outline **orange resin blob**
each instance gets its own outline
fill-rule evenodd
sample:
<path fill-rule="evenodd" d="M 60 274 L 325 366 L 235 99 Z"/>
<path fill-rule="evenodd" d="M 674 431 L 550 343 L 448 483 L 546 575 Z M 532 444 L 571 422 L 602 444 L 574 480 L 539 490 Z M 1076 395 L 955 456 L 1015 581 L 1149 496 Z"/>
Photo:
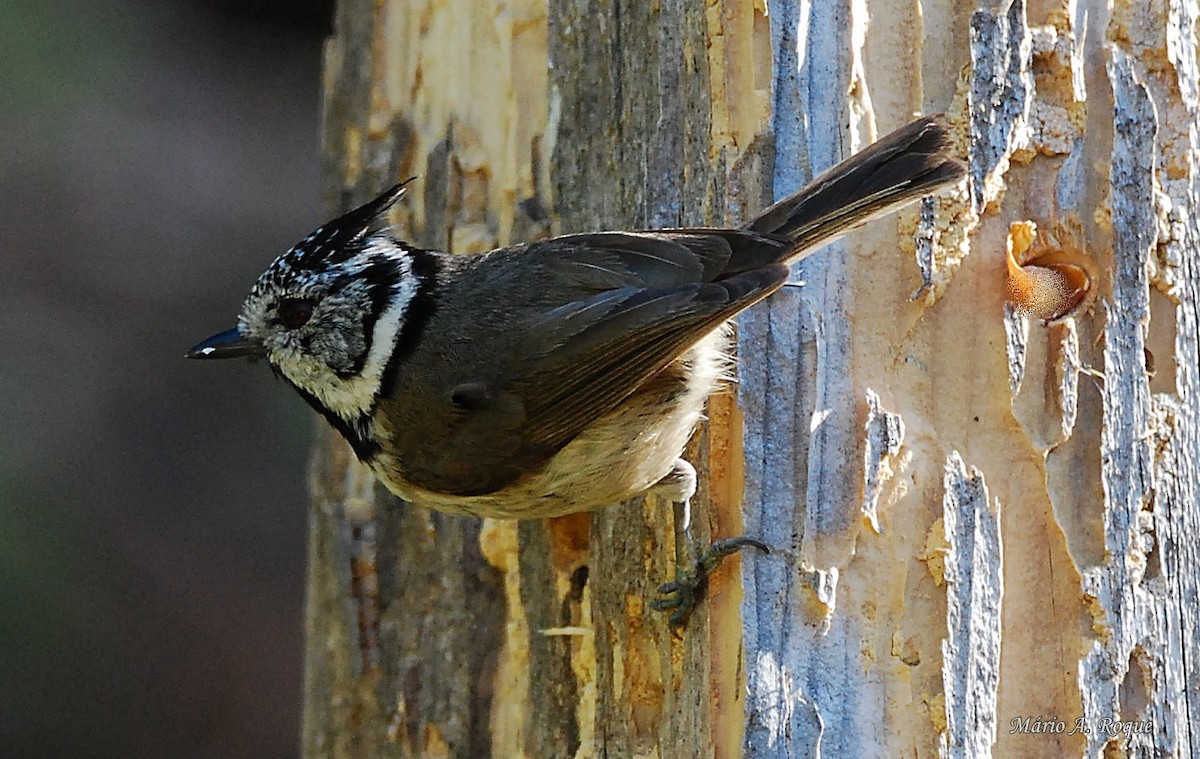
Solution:
<path fill-rule="evenodd" d="M 1073 245 L 1061 243 L 1057 240 L 1039 238 L 1035 224 L 1029 220 L 1011 224 L 1007 242 L 1007 287 L 1010 299 L 1018 309 L 1028 316 L 1048 322 L 1064 318 L 1076 310 L 1084 301 L 1091 287 L 1091 278 L 1083 267 L 1063 259 L 1082 257 L 1081 253 Z"/>

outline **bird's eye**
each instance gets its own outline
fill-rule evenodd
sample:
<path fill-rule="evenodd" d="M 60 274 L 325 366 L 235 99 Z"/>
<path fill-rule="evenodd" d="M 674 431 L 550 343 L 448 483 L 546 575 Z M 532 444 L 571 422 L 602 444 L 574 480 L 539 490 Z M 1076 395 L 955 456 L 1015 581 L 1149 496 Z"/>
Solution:
<path fill-rule="evenodd" d="M 311 317 L 314 309 L 314 302 L 307 299 L 295 299 L 289 298 L 281 301 L 277 309 L 279 323 L 288 330 L 294 330 L 306 324 Z"/>

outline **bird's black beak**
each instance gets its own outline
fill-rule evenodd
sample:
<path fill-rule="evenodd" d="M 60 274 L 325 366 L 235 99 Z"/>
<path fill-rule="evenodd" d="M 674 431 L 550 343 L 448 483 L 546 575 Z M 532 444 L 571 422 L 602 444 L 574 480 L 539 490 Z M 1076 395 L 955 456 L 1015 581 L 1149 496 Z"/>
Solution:
<path fill-rule="evenodd" d="M 266 354 L 262 344 L 257 340 L 243 336 L 236 327 L 210 337 L 193 347 L 184 357 L 195 359 L 220 359 L 242 357 L 260 357 Z"/>

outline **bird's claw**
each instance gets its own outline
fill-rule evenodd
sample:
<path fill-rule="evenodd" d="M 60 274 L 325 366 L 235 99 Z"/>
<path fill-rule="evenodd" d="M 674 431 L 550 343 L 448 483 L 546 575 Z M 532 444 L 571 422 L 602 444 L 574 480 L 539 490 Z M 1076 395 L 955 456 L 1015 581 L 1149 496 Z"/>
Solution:
<path fill-rule="evenodd" d="M 714 541 L 708 549 L 696 559 L 690 570 L 677 569 L 676 578 L 660 585 L 657 592 L 661 596 L 649 602 L 652 609 L 662 612 L 670 612 L 668 623 L 674 631 L 685 627 L 694 608 L 702 599 L 708 583 L 708 576 L 719 567 L 725 557 L 749 546 L 770 554 L 770 548 L 760 540 L 744 536 Z"/>

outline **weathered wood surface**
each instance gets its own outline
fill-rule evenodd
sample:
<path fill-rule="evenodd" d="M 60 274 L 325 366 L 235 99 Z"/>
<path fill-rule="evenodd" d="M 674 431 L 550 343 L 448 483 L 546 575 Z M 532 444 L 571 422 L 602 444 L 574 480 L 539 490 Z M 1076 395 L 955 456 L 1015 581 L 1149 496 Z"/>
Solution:
<path fill-rule="evenodd" d="M 659 583 L 673 575 L 676 557 L 675 522 L 671 504 L 638 502 L 575 518 L 517 524 L 438 517 L 400 504 L 377 488 L 353 503 L 341 443 L 327 438 L 316 461 L 305 739 L 306 756 L 738 756 L 744 708 L 736 559 L 713 578 L 710 597 L 680 638 L 647 605 Z M 412 196 L 395 214 L 398 232 L 419 244 L 468 252 L 557 232 L 732 222 L 769 201 L 770 142 L 759 138 L 768 108 L 768 42 L 763 12 L 749 4 L 643 3 L 454 2 L 342 2 L 327 54 L 326 160 L 332 212 L 396 179 L 419 174 Z M 692 535 L 697 543 L 740 532 L 740 448 L 731 393 L 713 402 L 714 432 L 698 435 L 690 455 L 705 473 L 694 505 Z M 378 621 L 350 596 L 367 585 L 350 571 L 352 551 L 372 548 L 359 535 L 376 535 Z"/>
<path fill-rule="evenodd" d="M 625 504 L 588 516 L 519 525 L 444 517 L 401 505 L 366 479 L 331 435 L 315 454 L 304 746 L 306 757 L 475 756 L 1003 756 L 1196 755 L 1200 696 L 1198 609 L 1200 518 L 1197 305 L 1200 301 L 1196 0 L 959 3 L 886 0 L 561 3 L 343 0 L 327 55 L 325 156 L 331 212 L 399 178 L 421 177 L 393 222 L 414 243 L 470 251 L 558 232 L 618 227 L 734 223 L 915 113 L 946 110 L 972 162 L 970 187 L 877 223 L 805 261 L 785 290 L 741 319 L 738 391 L 717 396 L 691 454 L 703 476 L 693 532 L 698 542 L 747 530 L 780 549 L 722 569 L 684 637 L 674 638 L 644 602 L 675 561 L 674 517 L 668 504 Z M 1047 327 L 1005 307 L 1004 250 L 1010 221 L 1077 229 L 1095 284 L 1089 310 Z M 1143 724 L 1149 731 L 1125 736 L 1101 732 L 1105 718 Z"/>
<path fill-rule="evenodd" d="M 1196 76 L 1194 2 L 1071 4 L 1070 10 L 1018 1 L 983 5 L 923 4 L 922 25 L 897 23 L 907 11 L 887 2 L 770 5 L 779 66 L 775 102 L 806 104 L 806 129 L 773 116 L 780 146 L 775 179 L 782 191 L 834 160 L 828 146 L 863 139 L 859 115 L 871 111 L 882 130 L 913 110 L 947 109 L 971 142 L 970 201 L 940 200 L 917 222 L 917 265 L 895 254 L 896 230 L 904 250 L 909 222 L 883 222 L 845 244 L 846 254 L 813 257 L 798 276 L 810 283 L 742 318 L 741 390 L 747 422 L 747 525 L 797 548 L 790 569 L 755 556 L 747 563 L 745 614 L 749 701 L 747 746 L 751 755 L 834 756 L 1094 756 L 1123 749 L 1135 755 L 1195 756 L 1197 531 L 1196 258 Z M 1089 311 L 1054 327 L 1033 323 L 1004 307 L 1003 250 L 1008 222 L 1031 218 L 1045 229 L 1078 218 L 1099 298 Z M 892 413 L 903 440 L 878 477 L 872 420 Z M 1102 732 L 1107 719 L 1147 731 L 1127 736 Z M 972 63 L 959 82 L 946 57 Z M 872 506 L 860 514 L 854 507 L 864 493 Z M 919 239 L 937 232 L 940 245 Z"/>

